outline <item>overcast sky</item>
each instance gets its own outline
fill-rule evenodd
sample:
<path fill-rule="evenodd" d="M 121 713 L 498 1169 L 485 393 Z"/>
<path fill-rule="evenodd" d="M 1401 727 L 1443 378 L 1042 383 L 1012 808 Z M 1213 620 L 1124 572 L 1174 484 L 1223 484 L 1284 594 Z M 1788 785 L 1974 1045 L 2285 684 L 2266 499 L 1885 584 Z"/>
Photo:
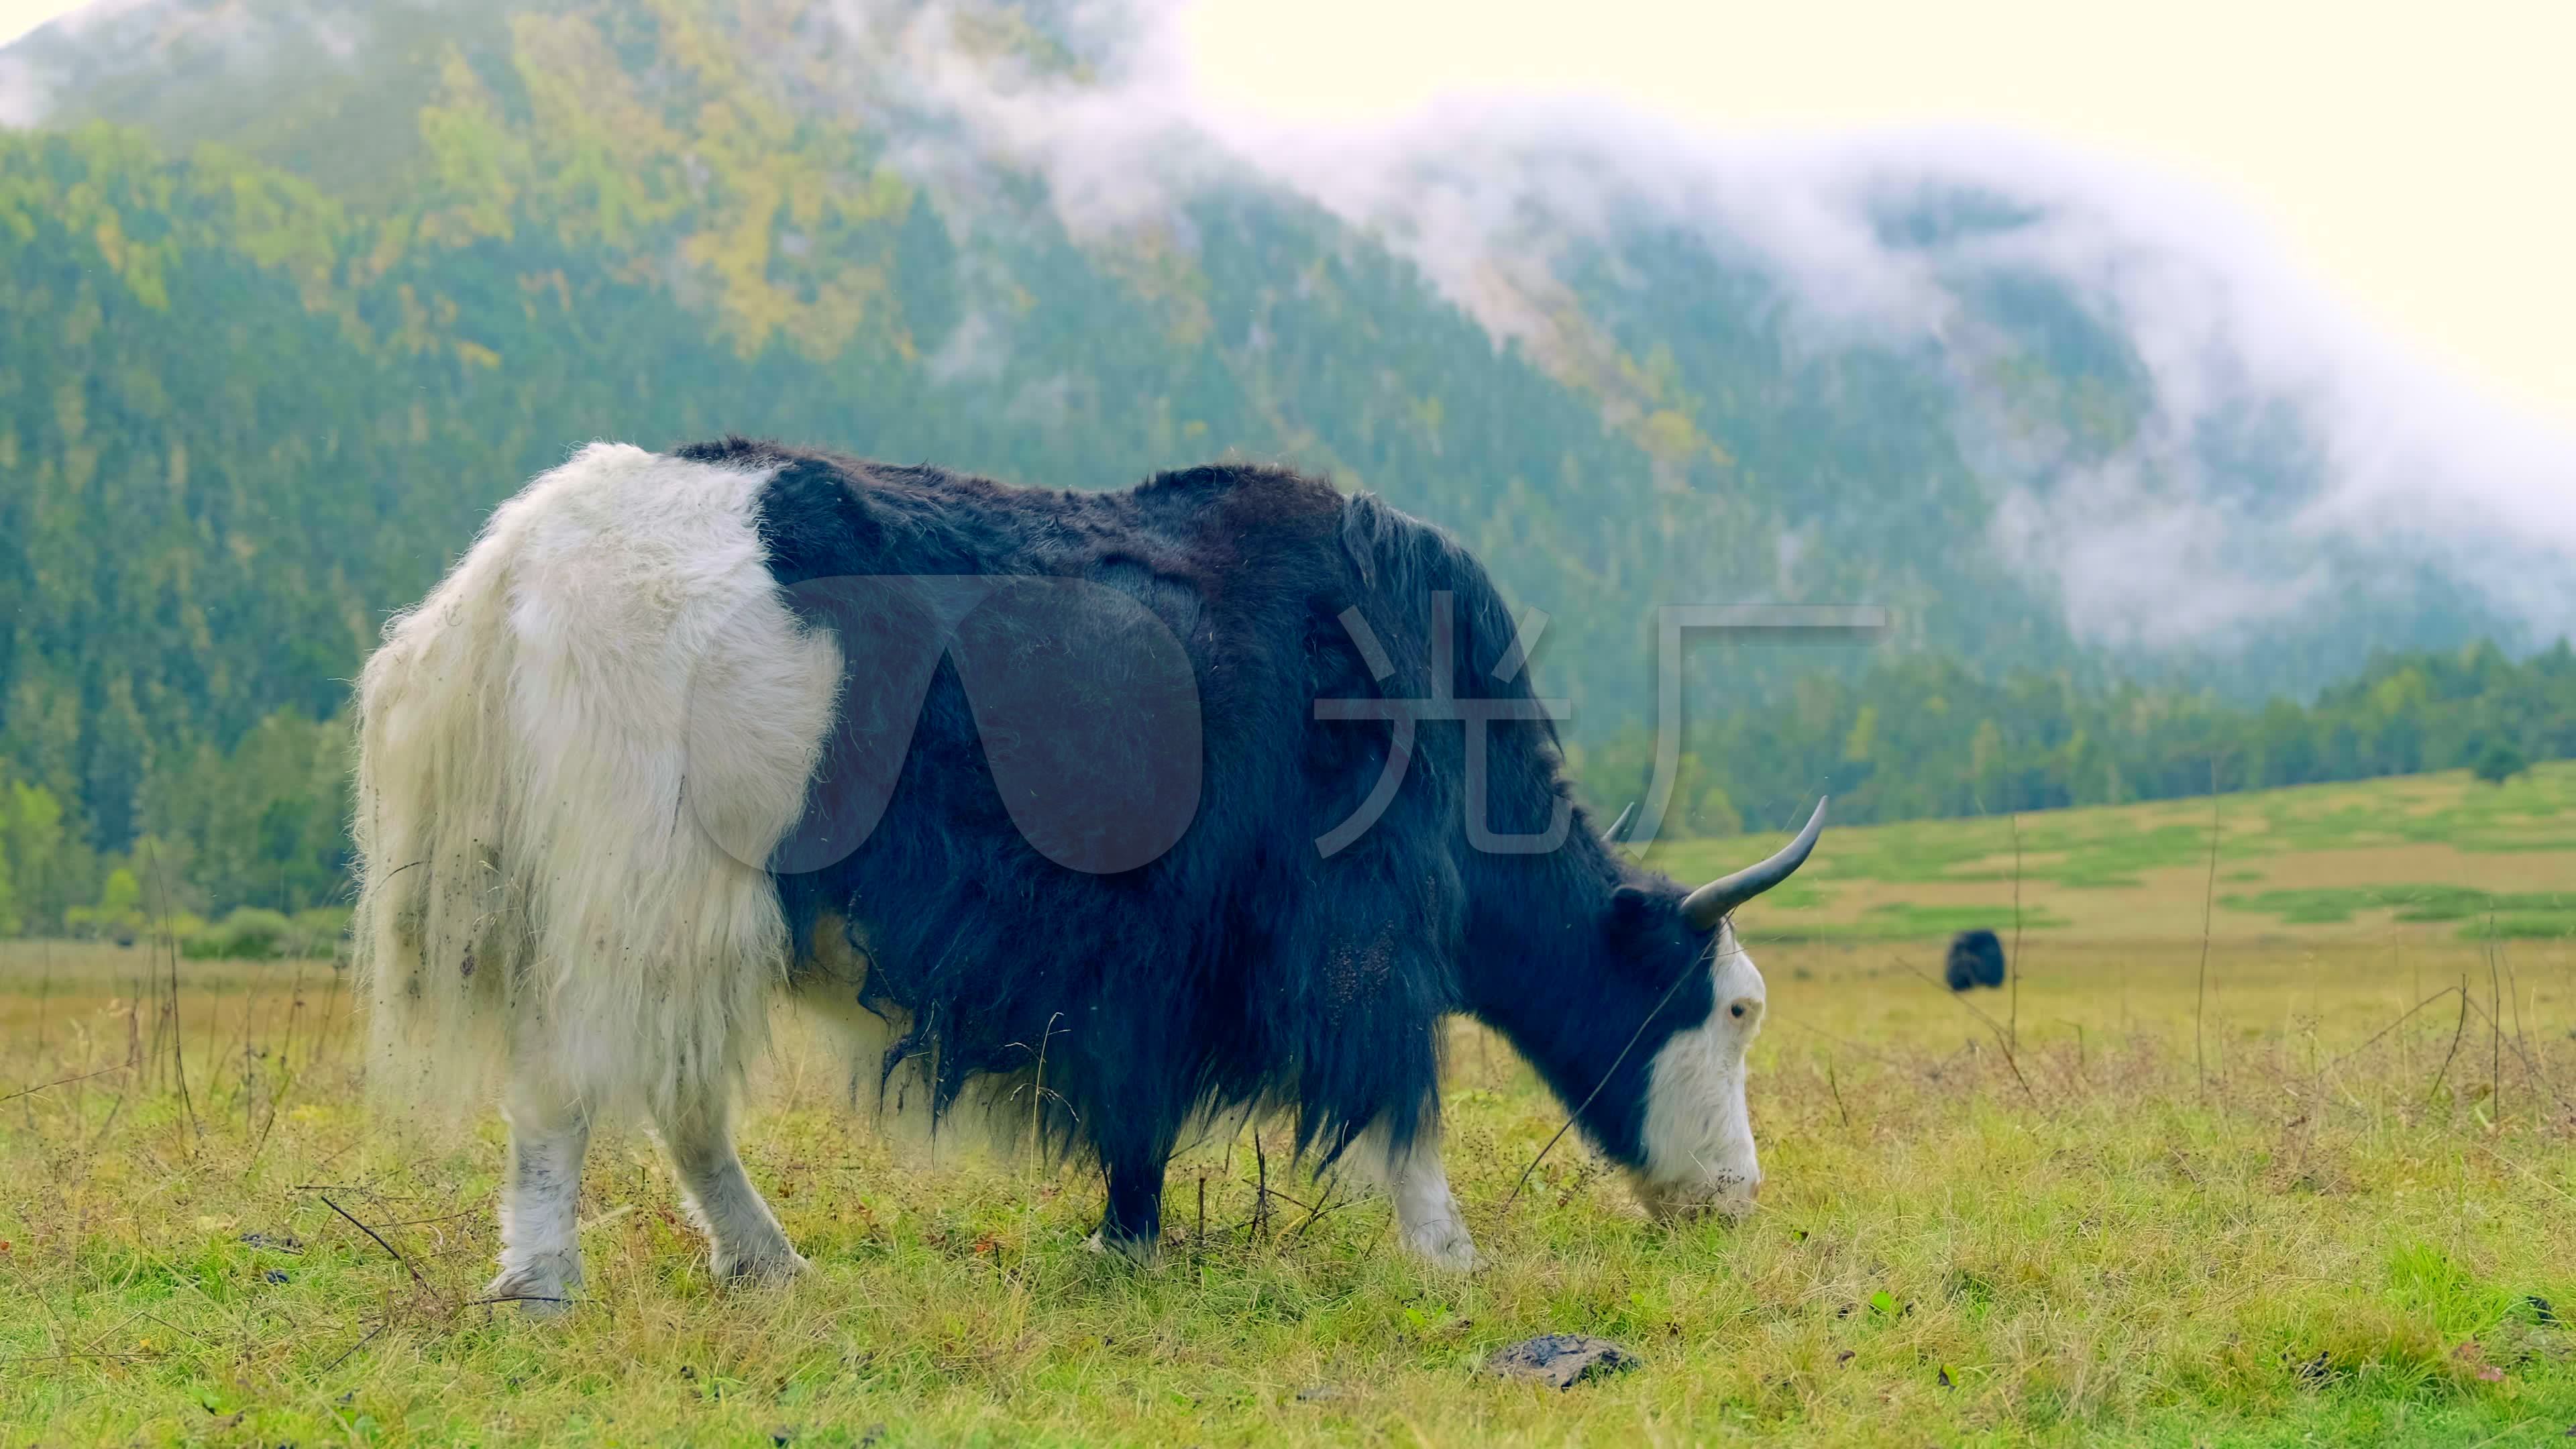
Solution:
<path fill-rule="evenodd" d="M 2533 0 L 2403 8 L 2292 0 L 2165 0 L 2122 10 L 2050 0 L 1811 0 L 1799 5 L 1590 0 L 1200 0 L 1184 22 L 1199 84 L 1213 101 L 1316 127 L 1369 126 L 1404 117 L 1437 98 L 1465 95 L 1604 95 L 1713 133 L 1833 132 L 1930 124 L 1985 126 L 2102 152 L 2169 172 L 2242 206 L 2329 290 L 2405 345 L 2565 427 L 2576 425 L 2576 195 L 2567 154 L 2576 140 L 2576 2 Z M 0 39 L 75 7 L 59 0 L 0 0 Z"/>

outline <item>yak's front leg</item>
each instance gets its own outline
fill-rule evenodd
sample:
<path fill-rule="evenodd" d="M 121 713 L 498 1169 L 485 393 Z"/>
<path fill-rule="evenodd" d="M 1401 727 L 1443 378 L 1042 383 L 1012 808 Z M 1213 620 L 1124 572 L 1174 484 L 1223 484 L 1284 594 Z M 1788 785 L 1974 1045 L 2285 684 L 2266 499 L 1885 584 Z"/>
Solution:
<path fill-rule="evenodd" d="M 585 1112 L 553 1091 L 515 1083 L 503 1106 L 510 1130 L 509 1155 L 500 1208 L 502 1247 L 500 1272 L 486 1290 L 490 1299 L 518 1301 L 528 1314 L 547 1315 L 564 1311 L 583 1279 L 577 1232 L 579 1182 L 591 1126 Z"/>
<path fill-rule="evenodd" d="M 1437 1120 L 1428 1117 L 1407 1146 L 1397 1150 L 1383 1120 L 1369 1128 L 1349 1150 L 1360 1166 L 1380 1180 L 1394 1204 L 1401 1240 L 1408 1249 L 1434 1266 L 1454 1270 L 1474 1269 L 1481 1261 L 1448 1181 L 1440 1154 Z"/>
<path fill-rule="evenodd" d="M 692 1216 L 711 1241 L 711 1270 L 719 1283 L 742 1278 L 784 1278 L 800 1272 L 808 1265 L 793 1249 L 764 1200 L 747 1179 L 731 1141 L 731 1100 L 719 1085 L 691 1091 L 677 1109 L 659 1119 L 657 1125 L 673 1163 Z"/>
<path fill-rule="evenodd" d="M 1160 1218 L 1165 1174 L 1170 1149 L 1159 1151 L 1143 1150 L 1107 1161 L 1105 1169 L 1106 1202 L 1102 1224 L 1091 1240 L 1093 1248 L 1114 1251 L 1140 1264 L 1152 1261 L 1159 1251 L 1161 1233 Z"/>

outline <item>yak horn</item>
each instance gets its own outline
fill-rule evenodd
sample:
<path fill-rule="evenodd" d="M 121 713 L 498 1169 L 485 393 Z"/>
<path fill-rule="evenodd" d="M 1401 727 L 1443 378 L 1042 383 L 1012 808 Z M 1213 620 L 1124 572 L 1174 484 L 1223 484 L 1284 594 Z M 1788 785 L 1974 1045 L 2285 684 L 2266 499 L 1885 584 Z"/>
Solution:
<path fill-rule="evenodd" d="M 1825 818 L 1825 801 L 1821 797 L 1810 819 L 1790 843 L 1768 859 L 1698 888 L 1685 899 L 1680 910 L 1684 919 L 1694 930 L 1710 930 L 1737 907 L 1788 878 L 1805 862 L 1819 838 Z"/>
<path fill-rule="evenodd" d="M 1636 802 L 1632 801 L 1623 810 L 1604 834 L 1604 839 L 1616 842 L 1621 839 L 1622 833 L 1635 811 Z"/>

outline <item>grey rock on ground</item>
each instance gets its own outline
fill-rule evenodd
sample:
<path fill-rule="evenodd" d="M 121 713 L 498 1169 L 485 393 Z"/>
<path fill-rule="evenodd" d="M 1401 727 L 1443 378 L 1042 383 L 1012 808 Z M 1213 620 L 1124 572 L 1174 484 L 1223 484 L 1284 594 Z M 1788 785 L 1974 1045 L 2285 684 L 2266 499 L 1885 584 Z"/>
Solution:
<path fill-rule="evenodd" d="M 1487 1359 L 1486 1369 L 1498 1377 L 1536 1381 L 1563 1390 L 1586 1378 L 1606 1375 L 1638 1366 L 1640 1359 L 1610 1341 L 1584 1335 L 1548 1334 L 1503 1348 Z"/>

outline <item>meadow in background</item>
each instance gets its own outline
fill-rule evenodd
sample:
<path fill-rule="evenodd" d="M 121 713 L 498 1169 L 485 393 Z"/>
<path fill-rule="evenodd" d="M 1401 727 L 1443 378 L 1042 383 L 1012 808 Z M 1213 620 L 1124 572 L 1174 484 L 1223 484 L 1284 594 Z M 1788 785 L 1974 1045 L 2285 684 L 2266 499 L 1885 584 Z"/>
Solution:
<path fill-rule="evenodd" d="M 597 1150 L 582 1205 L 589 1297 L 554 1324 L 476 1301 L 491 1264 L 499 1124 L 443 1148 L 390 1137 L 357 1108 L 359 1022 L 329 962 L 176 960 L 166 948 L 11 942 L 0 956 L 0 1265 L 13 1309 L 0 1317 L 0 1419 L 34 1442 L 401 1443 L 536 1437 L 560 1443 L 1941 1442 L 2540 1442 L 2576 1426 L 2576 985 L 2576 767 L 2546 766 L 2498 788 L 2461 773 L 2107 810 L 1834 831 L 1800 880 L 1745 914 L 1745 938 L 1770 980 L 1773 1022 L 1754 1051 L 1752 1105 L 1769 1182 L 1749 1222 L 1661 1228 L 1571 1139 L 1515 1186 L 1563 1114 L 1503 1044 L 1462 1023 L 1450 1046 L 1449 1164 L 1490 1267 L 1463 1278 L 1422 1269 L 1393 1247 L 1388 1207 L 1289 1170 L 1281 1133 L 1242 1131 L 1175 1161 L 1164 1260 L 1142 1271 L 1084 1250 L 1097 1184 L 1014 1157 L 886 1140 L 839 1106 L 847 1070 L 795 1030 L 752 1088 L 745 1160 L 815 1269 L 787 1289 L 715 1290 L 652 1144 L 630 1132 Z M 1598 1333 L 1638 1352 L 1642 1368 L 1562 1393 L 1481 1376 L 1492 1349 L 1543 1331 Z M 1937 984 L 1942 936 L 1965 923 L 1996 927 L 2013 953 L 2008 987 L 1957 999 Z M 1667 869 L 1745 853 L 1724 841 L 1667 848 Z"/>

